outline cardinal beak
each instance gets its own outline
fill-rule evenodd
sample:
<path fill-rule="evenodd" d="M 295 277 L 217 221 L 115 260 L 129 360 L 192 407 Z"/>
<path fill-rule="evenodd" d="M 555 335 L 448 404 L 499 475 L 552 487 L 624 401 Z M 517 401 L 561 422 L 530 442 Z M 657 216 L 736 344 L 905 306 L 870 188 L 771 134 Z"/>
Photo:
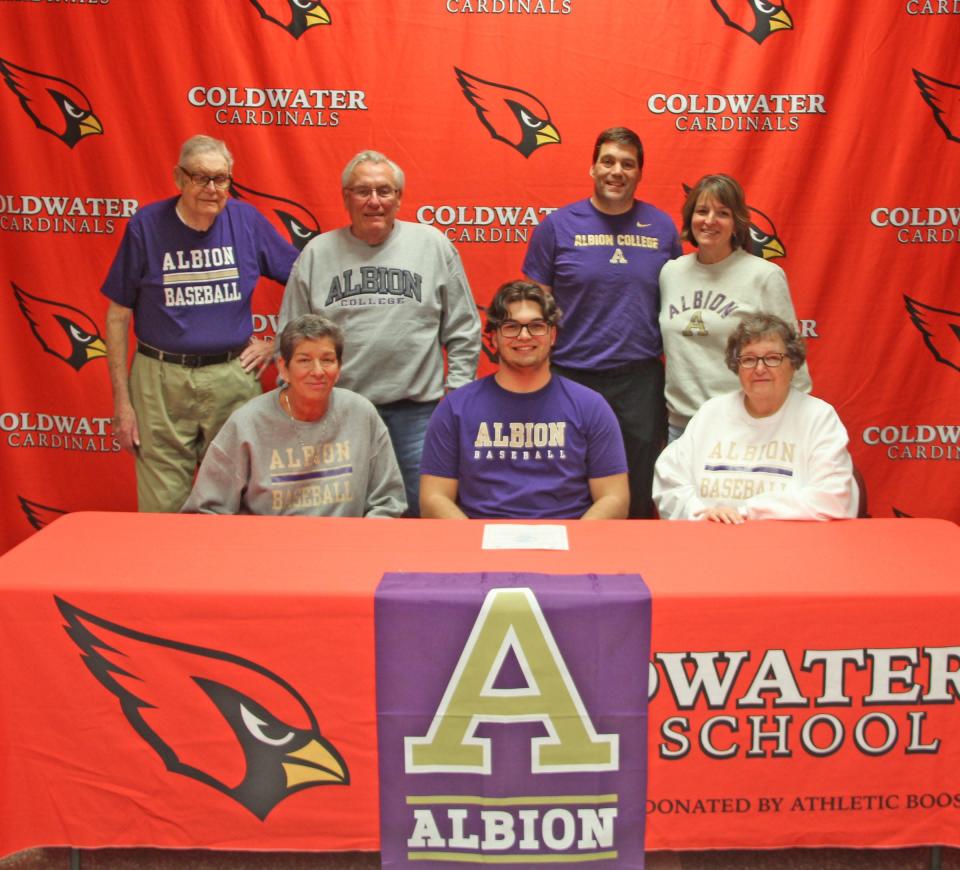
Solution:
<path fill-rule="evenodd" d="M 781 244 L 778 240 L 774 239 L 762 247 L 761 253 L 764 259 L 771 259 L 785 256 L 785 251 Z"/>
<path fill-rule="evenodd" d="M 328 12 L 323 6 L 318 4 L 316 7 L 306 14 L 307 27 L 330 24 L 331 20 Z"/>
<path fill-rule="evenodd" d="M 100 357 L 106 356 L 107 353 L 105 344 L 102 339 L 96 339 L 85 346 L 87 360 L 91 360 Z"/>
<path fill-rule="evenodd" d="M 80 133 L 81 137 L 93 134 L 103 134 L 103 129 L 101 124 L 96 116 L 90 113 L 79 125 Z"/>
<path fill-rule="evenodd" d="M 288 753 L 286 757 L 297 761 L 283 762 L 288 788 L 312 782 L 336 782 L 348 784 L 349 776 L 342 764 L 323 743 L 312 739 L 308 744 L 298 750 Z"/>
<path fill-rule="evenodd" d="M 770 18 L 770 29 L 771 33 L 778 30 L 791 29 L 793 28 L 792 18 L 787 11 L 783 9 Z"/>
<path fill-rule="evenodd" d="M 559 133 L 556 130 L 551 124 L 547 124 L 539 130 L 536 135 L 536 141 L 538 145 L 553 143 L 557 143 L 561 142 Z"/>

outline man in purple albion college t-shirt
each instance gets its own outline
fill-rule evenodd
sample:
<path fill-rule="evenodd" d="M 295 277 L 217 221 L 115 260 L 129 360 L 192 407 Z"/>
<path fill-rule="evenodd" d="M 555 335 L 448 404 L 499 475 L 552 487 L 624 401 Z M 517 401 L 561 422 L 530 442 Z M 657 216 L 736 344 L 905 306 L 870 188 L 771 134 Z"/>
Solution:
<path fill-rule="evenodd" d="M 595 189 L 590 197 L 554 211 L 534 230 L 523 266 L 524 275 L 551 291 L 564 314 L 564 326 L 552 355 L 554 371 L 600 392 L 612 406 L 623 433 L 629 468 L 632 518 L 653 516 L 652 489 L 653 467 L 665 439 L 666 423 L 661 337 L 659 330 L 659 273 L 665 262 L 682 254 L 674 222 L 664 212 L 634 197 L 643 167 L 643 145 L 635 132 L 619 126 L 603 131 L 596 140 L 591 171 Z"/>
<path fill-rule="evenodd" d="M 559 311 L 552 296 L 535 283 L 517 280 L 501 286 L 488 309 L 486 331 L 490 333 L 500 358 L 499 372 L 449 392 L 433 413 L 426 436 L 421 467 L 420 504 L 422 516 L 430 518 L 611 519 L 626 518 L 629 501 L 625 455 L 617 421 L 605 400 L 596 392 L 551 372 L 550 357 L 558 332 Z"/>

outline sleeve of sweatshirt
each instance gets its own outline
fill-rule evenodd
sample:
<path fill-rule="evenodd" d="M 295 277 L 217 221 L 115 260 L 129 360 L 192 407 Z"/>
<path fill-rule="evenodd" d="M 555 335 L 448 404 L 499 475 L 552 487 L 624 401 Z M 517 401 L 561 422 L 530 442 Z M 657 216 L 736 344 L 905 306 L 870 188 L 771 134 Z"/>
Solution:
<path fill-rule="evenodd" d="M 364 517 L 400 517 L 407 508 L 405 489 L 391 440 L 386 426 L 380 418 L 376 415 L 372 436 L 368 489 L 364 511 Z"/>
<path fill-rule="evenodd" d="M 446 389 L 452 390 L 473 380 L 476 376 L 481 344 L 479 314 L 459 254 L 450 242 L 444 238 L 445 248 L 444 257 L 446 274 L 443 284 L 443 297 L 440 330 L 440 341 L 447 354 L 447 374 Z"/>
<path fill-rule="evenodd" d="M 281 303 L 276 332 L 278 336 L 288 322 L 303 314 L 313 312 L 310 287 L 310 263 L 313 258 L 308 246 L 295 261 L 289 273 Z"/>
<path fill-rule="evenodd" d="M 695 452 L 695 439 L 691 424 L 681 437 L 670 443 L 656 460 L 653 488 L 653 497 L 661 519 L 673 520 L 686 519 L 698 519 L 697 514 L 705 508 L 705 503 L 698 497 L 694 466 Z"/>
<path fill-rule="evenodd" d="M 231 417 L 224 425 L 208 449 L 196 478 L 192 492 L 182 508 L 182 513 L 239 514 L 249 475 L 249 457 L 246 447 L 240 440 L 238 430 Z"/>

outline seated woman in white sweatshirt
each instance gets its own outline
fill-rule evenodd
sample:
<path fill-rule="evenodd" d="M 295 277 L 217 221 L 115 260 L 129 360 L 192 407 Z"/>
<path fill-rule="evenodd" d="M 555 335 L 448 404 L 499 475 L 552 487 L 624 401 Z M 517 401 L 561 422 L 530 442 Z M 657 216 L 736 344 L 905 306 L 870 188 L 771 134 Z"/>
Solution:
<path fill-rule="evenodd" d="M 857 516 L 857 494 L 846 430 L 832 405 L 792 388 L 793 375 L 805 362 L 805 346 L 791 325 L 780 318 L 762 312 L 744 319 L 730 336 L 726 350 L 726 365 L 739 377 L 741 389 L 710 399 L 700 407 L 681 437 L 667 446 L 656 463 L 653 495 L 662 519 L 703 519 L 736 525 L 750 519 L 826 520 Z"/>

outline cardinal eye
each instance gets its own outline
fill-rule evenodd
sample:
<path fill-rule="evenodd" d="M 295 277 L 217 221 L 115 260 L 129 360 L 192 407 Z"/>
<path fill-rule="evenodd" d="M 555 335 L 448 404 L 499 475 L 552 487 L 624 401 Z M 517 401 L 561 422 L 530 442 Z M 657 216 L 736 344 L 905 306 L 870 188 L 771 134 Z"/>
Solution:
<path fill-rule="evenodd" d="M 72 337 L 79 342 L 83 343 L 87 343 L 92 340 L 93 336 L 78 327 L 74 324 L 69 324 L 69 331 Z"/>
<path fill-rule="evenodd" d="M 542 126 L 545 122 L 540 120 L 525 110 L 520 109 L 520 113 L 521 119 L 525 125 L 533 129 L 537 129 Z"/>
<path fill-rule="evenodd" d="M 318 4 L 313 0 L 293 0 L 293 5 L 299 8 L 299 9 L 308 10 L 312 8 Z"/>
<path fill-rule="evenodd" d="M 292 231 L 297 237 L 308 240 L 313 237 L 314 233 L 303 225 L 298 223 L 291 224 Z"/>
<path fill-rule="evenodd" d="M 63 106 L 66 112 L 74 118 L 79 119 L 83 118 L 87 113 L 86 111 L 79 108 L 73 103 L 66 98 L 63 98 Z"/>
<path fill-rule="evenodd" d="M 750 228 L 750 236 L 757 244 L 763 245 L 771 239 L 770 235 L 763 233 L 756 228 L 752 226 Z"/>
<path fill-rule="evenodd" d="M 248 710 L 245 706 L 241 705 L 241 715 L 244 723 L 254 737 L 265 744 L 273 746 L 281 746 L 290 742 L 295 736 L 293 731 L 287 730 L 280 736 L 274 737 L 267 732 L 273 730 L 278 732 L 284 730 L 282 726 L 271 726 Z"/>
<path fill-rule="evenodd" d="M 754 0 L 754 4 L 758 11 L 759 11 L 766 15 L 772 15 L 779 7 L 773 4 L 768 3 L 763 0 Z"/>

